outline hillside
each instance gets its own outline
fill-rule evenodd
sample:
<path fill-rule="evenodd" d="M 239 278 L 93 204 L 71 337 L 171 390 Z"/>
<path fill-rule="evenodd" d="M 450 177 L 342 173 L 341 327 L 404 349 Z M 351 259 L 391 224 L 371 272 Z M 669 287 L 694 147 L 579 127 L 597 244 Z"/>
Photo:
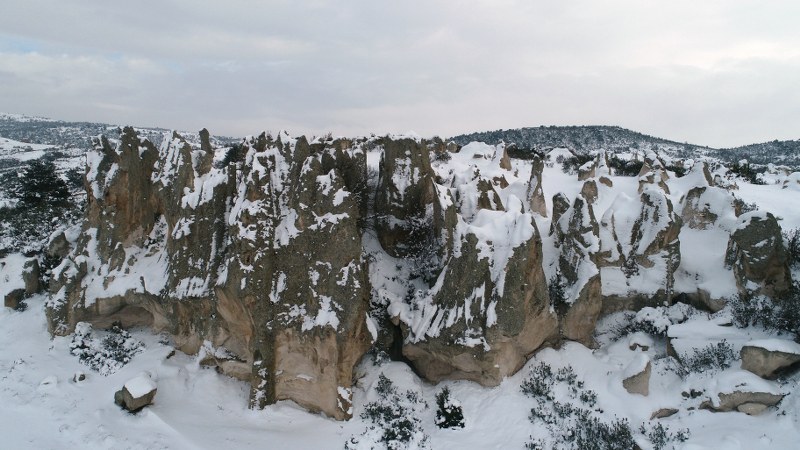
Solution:
<path fill-rule="evenodd" d="M 790 141 L 773 141 L 726 149 L 719 149 L 672 141 L 647 135 L 623 128 L 612 126 L 542 126 L 536 127 L 479 132 L 455 136 L 450 139 L 460 145 L 475 141 L 495 145 L 501 142 L 512 143 L 523 149 L 547 150 L 553 148 L 565 148 L 581 153 L 603 150 L 613 153 L 646 152 L 650 150 L 678 159 L 715 158 L 729 165 L 746 158 L 752 164 L 765 165 L 772 163 L 778 165 L 785 165 L 795 169 L 800 168 L 800 140 Z"/>

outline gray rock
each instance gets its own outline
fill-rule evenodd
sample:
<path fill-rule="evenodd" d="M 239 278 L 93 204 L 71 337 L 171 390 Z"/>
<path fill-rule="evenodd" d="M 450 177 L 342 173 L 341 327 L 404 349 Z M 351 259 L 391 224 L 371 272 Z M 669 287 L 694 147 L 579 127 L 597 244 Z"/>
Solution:
<path fill-rule="evenodd" d="M 25 289 L 14 289 L 6 294 L 4 298 L 4 306 L 16 310 L 25 310 Z"/>
<path fill-rule="evenodd" d="M 788 263 L 789 259 L 783 243 L 782 230 L 775 217 L 770 213 L 755 211 L 741 216 L 738 223 L 729 240 L 726 256 L 726 265 L 733 268 L 735 278 L 740 292 L 747 293 L 765 294 L 772 297 L 781 295 L 791 287 L 791 277 Z"/>
<path fill-rule="evenodd" d="M 25 287 L 25 292 L 26 296 L 30 296 L 40 291 L 41 290 L 40 279 L 41 276 L 39 264 L 37 259 L 33 258 L 28 260 L 24 263 L 22 275 Z"/>

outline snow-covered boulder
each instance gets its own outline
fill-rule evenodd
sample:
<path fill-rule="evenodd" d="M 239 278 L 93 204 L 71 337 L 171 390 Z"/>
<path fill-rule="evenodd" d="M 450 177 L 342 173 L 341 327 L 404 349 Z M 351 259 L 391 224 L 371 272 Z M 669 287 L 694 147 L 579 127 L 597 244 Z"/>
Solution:
<path fill-rule="evenodd" d="M 777 405 L 785 396 L 775 383 L 766 381 L 748 372 L 738 371 L 724 373 L 716 378 L 707 392 L 710 398 L 701 403 L 700 408 L 716 412 L 740 411 L 750 415 L 759 414 L 769 407 Z"/>
<path fill-rule="evenodd" d="M 771 296 L 779 295 L 791 287 L 791 276 L 788 263 L 789 259 L 783 243 L 782 232 L 776 218 L 770 212 L 752 211 L 739 217 L 737 224 L 730 237 L 726 254 L 726 265 L 733 268 L 734 273 L 739 291 L 743 293 L 761 293 Z"/>
<path fill-rule="evenodd" d="M 648 356 L 644 354 L 638 354 L 626 367 L 623 373 L 623 386 L 629 393 L 638 394 L 645 396 L 649 395 L 649 382 L 652 368 L 650 360 Z"/>
<path fill-rule="evenodd" d="M 114 398 L 115 403 L 121 407 L 131 412 L 136 412 L 153 403 L 157 390 L 157 385 L 148 374 L 144 373 L 127 381 L 121 389 L 115 393 Z"/>
<path fill-rule="evenodd" d="M 743 346 L 740 353 L 742 362 L 742 368 L 751 372 L 763 378 L 772 379 L 782 370 L 790 367 L 800 362 L 800 344 L 787 340 L 769 339 L 767 340 L 761 340 L 751 341 Z"/>
<path fill-rule="evenodd" d="M 735 219 L 735 204 L 733 196 L 725 189 L 709 186 L 698 186 L 689 190 L 682 200 L 682 207 L 681 216 L 684 224 L 690 228 L 695 229 L 704 230 L 716 224 L 720 224 L 724 227 L 730 227 Z"/>

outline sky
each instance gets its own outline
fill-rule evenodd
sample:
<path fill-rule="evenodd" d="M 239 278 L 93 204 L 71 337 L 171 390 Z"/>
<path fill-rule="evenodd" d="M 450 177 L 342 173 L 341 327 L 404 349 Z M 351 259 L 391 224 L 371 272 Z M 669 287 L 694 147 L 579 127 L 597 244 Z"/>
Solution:
<path fill-rule="evenodd" d="M 719 147 L 800 137 L 800 3 L 796 0 L 547 0 L 478 0 L 474 1 L 410 0 L 291 1 L 129 0 L 11 0 L 4 2 L 0 16 L 0 111 L 58 118 L 192 130 L 207 128 L 215 135 L 240 136 L 284 129 L 295 135 L 357 135 L 406 132 L 447 137 L 468 132 L 546 125 L 616 125 L 676 141 Z"/>

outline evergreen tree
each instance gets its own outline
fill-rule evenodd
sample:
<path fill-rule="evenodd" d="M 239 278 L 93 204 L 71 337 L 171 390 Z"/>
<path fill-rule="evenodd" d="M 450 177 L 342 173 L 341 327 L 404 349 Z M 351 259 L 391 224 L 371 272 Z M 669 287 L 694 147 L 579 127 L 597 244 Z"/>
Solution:
<path fill-rule="evenodd" d="M 69 201 L 70 195 L 68 187 L 65 181 L 58 176 L 53 162 L 41 159 L 37 159 L 30 162 L 23 171 L 19 179 L 19 184 L 16 190 L 12 194 L 27 206 L 51 206 L 56 207 L 67 206 Z"/>

